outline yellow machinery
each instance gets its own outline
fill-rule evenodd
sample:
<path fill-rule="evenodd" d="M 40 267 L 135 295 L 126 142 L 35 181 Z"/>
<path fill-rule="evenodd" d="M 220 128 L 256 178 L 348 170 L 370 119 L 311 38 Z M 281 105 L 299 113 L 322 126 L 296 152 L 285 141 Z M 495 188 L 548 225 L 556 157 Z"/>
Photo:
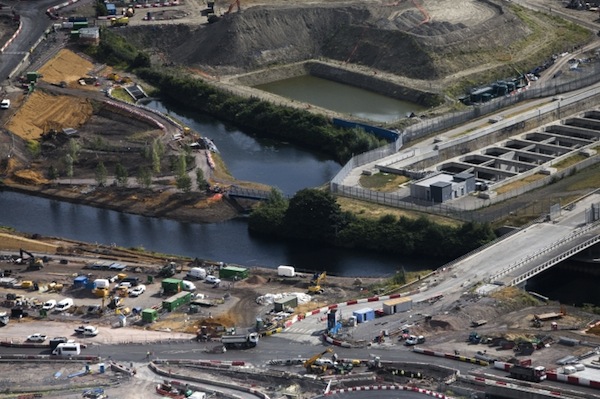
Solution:
<path fill-rule="evenodd" d="M 120 16 L 122 17 L 115 18 L 111 18 L 110 22 L 111 26 L 117 27 L 120 26 L 124 26 L 128 25 L 129 21 L 129 17 L 125 16 Z"/>
<path fill-rule="evenodd" d="M 106 288 L 97 288 L 93 290 L 94 295 L 101 298 L 107 297 L 109 294 L 109 290 Z"/>
<path fill-rule="evenodd" d="M 304 362 L 303 365 L 305 368 L 307 372 L 313 372 L 320 373 L 324 372 L 327 368 L 326 366 L 319 366 L 315 365 L 318 359 L 319 359 L 324 355 L 327 353 L 331 353 L 334 351 L 330 348 L 327 348 L 326 350 L 322 352 L 315 355 L 309 359 Z"/>
<path fill-rule="evenodd" d="M 321 284 L 325 282 L 326 278 L 326 272 L 319 273 L 321 274 L 316 273 L 313 277 L 308 288 L 308 293 L 311 294 L 322 294 L 324 290 L 322 289 Z"/>

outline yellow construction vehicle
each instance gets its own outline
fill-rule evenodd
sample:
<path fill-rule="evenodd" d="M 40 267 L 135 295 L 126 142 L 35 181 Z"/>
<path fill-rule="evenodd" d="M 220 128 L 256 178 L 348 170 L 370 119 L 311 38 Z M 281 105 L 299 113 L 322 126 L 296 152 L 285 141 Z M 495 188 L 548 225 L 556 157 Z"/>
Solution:
<path fill-rule="evenodd" d="M 308 288 L 308 293 L 311 294 L 322 294 L 324 291 L 321 286 L 321 284 L 325 282 L 326 278 L 326 272 L 321 272 L 323 273 L 315 273 L 315 274 L 311 280 L 310 284 Z"/>
<path fill-rule="evenodd" d="M 319 359 L 324 355 L 328 353 L 332 353 L 334 351 L 330 348 L 327 348 L 326 350 L 313 356 L 304 362 L 303 365 L 308 373 L 323 373 L 327 369 L 327 365 L 322 364 L 318 365 L 316 364 Z"/>
<path fill-rule="evenodd" d="M 129 17 L 125 16 L 120 16 L 122 17 L 115 18 L 111 18 L 110 23 L 111 26 L 116 27 L 123 26 L 127 26 L 129 22 Z"/>

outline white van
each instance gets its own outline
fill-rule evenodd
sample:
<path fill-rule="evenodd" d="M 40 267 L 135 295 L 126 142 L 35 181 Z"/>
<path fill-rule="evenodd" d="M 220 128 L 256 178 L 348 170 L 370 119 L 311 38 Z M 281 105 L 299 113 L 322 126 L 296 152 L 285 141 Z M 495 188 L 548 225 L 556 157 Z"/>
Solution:
<path fill-rule="evenodd" d="M 80 355 L 81 351 L 81 347 L 79 343 L 60 343 L 52 352 L 53 355 L 62 356 L 69 356 Z"/>
<path fill-rule="evenodd" d="M 186 291 L 192 292 L 196 290 L 196 286 L 190 281 L 184 280 L 182 282 L 183 290 Z"/>
<path fill-rule="evenodd" d="M 55 307 L 55 310 L 62 312 L 68 309 L 73 306 L 74 302 L 73 303 L 73 299 L 69 298 L 65 298 L 57 303 Z"/>
<path fill-rule="evenodd" d="M 205 278 L 207 274 L 205 269 L 198 267 L 193 267 L 195 268 L 191 268 L 189 272 L 187 273 L 186 277 L 193 279 L 199 279 L 197 280 L 203 279 Z"/>

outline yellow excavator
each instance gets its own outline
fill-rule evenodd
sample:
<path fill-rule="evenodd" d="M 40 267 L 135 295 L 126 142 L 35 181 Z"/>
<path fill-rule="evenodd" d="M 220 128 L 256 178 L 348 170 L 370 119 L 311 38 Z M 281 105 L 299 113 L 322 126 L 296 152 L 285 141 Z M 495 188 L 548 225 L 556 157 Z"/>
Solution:
<path fill-rule="evenodd" d="M 328 353 L 332 353 L 334 349 L 328 348 L 326 350 L 313 356 L 304 362 L 303 365 L 308 373 L 316 373 L 321 374 L 327 369 L 327 365 L 316 365 L 317 360 L 321 358 L 324 355 Z"/>
<path fill-rule="evenodd" d="M 311 294 L 322 294 L 324 291 L 321 286 L 321 284 L 325 282 L 326 278 L 326 272 L 321 272 L 323 273 L 315 273 L 315 274 L 311 280 L 310 284 L 308 288 L 308 293 Z"/>

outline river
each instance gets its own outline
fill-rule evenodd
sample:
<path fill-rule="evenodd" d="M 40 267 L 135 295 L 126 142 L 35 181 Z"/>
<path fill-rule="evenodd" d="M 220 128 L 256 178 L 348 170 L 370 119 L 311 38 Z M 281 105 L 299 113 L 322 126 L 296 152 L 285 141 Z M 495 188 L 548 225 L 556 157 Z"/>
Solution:
<path fill-rule="evenodd" d="M 245 219 L 237 219 L 215 224 L 194 224 L 127 214 L 0 190 L 0 225 L 11 227 L 18 231 L 104 244 L 114 244 L 124 247 L 139 247 L 156 252 L 194 257 L 248 266 L 276 267 L 282 264 L 292 265 L 300 269 L 319 271 L 325 270 L 329 273 L 346 276 L 380 276 L 392 274 L 402 266 L 408 271 L 439 267 L 441 262 L 422 259 L 409 259 L 363 251 L 329 248 L 313 243 L 290 243 L 258 237 L 249 233 Z M 293 194 L 302 188 L 319 186 L 329 181 L 340 169 L 340 165 L 324 157 L 290 145 L 261 140 L 207 116 L 164 105 L 156 100 L 147 106 L 163 111 L 202 134 L 213 139 L 231 173 L 237 178 L 278 186 L 285 194 Z"/>

